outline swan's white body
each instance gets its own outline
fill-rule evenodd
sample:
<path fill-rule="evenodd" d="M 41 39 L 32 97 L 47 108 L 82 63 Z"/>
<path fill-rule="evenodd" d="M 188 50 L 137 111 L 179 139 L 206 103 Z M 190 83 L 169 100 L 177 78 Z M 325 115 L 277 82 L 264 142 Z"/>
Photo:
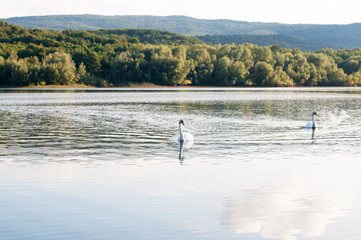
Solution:
<path fill-rule="evenodd" d="M 185 132 L 183 132 L 183 127 L 181 126 L 185 124 L 184 123 L 183 120 L 179 120 L 179 129 L 180 133 L 177 139 L 179 141 L 191 141 L 189 142 L 193 141 L 193 135 L 189 133 Z"/>
<path fill-rule="evenodd" d="M 312 120 L 312 121 L 307 122 L 306 128 L 310 128 L 315 129 L 317 126 L 315 120 L 315 116 L 317 116 L 317 114 L 318 113 L 314 112 L 311 114 Z"/>
<path fill-rule="evenodd" d="M 189 148 L 193 145 L 193 135 L 189 133 L 185 132 L 183 132 L 183 128 L 184 124 L 183 120 L 179 120 L 179 129 L 180 133 L 177 139 L 180 147 L 179 150 L 179 158 L 181 165 L 184 159 L 183 152 L 184 149 Z"/>

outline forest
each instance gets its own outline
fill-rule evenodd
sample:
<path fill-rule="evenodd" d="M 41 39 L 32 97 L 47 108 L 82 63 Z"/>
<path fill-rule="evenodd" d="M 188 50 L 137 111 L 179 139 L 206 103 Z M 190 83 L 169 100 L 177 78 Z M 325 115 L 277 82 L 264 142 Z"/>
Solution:
<path fill-rule="evenodd" d="M 344 49 L 348 48 L 352 49 L 356 47 L 361 48 L 361 23 L 345 24 L 296 24 L 270 23 L 239 21 L 227 19 L 199 19 L 180 15 L 172 16 L 127 15 L 121 15 L 111 16 L 84 14 L 82 15 L 58 15 L 36 16 L 16 17 L 4 19 L 7 23 L 29 28 L 49 29 L 62 31 L 67 29 L 76 30 L 90 30 L 109 29 L 113 30 L 122 29 L 156 29 L 189 36 L 196 36 L 203 39 L 203 40 L 215 44 L 241 44 L 245 41 L 257 45 L 268 46 L 274 44 L 278 44 L 285 48 L 298 48 L 304 51 L 316 51 L 323 48 Z M 203 37 L 209 39 L 204 40 Z"/>
<path fill-rule="evenodd" d="M 261 46 L 279 45 L 285 48 L 298 48 L 303 51 L 316 51 L 320 49 L 325 48 L 342 49 L 342 47 L 328 43 L 326 44 L 320 41 L 319 42 L 315 42 L 294 37 L 279 34 L 259 35 L 251 35 L 211 35 L 197 36 L 197 38 L 207 43 L 210 43 L 216 45 L 220 44 L 222 45 L 235 43 L 237 45 L 246 43 L 250 43 Z"/>
<path fill-rule="evenodd" d="M 361 48 L 339 50 L 325 49 L 313 52 L 304 52 L 298 49 L 283 48 L 279 45 L 262 46 L 246 43 L 239 45 L 234 44 L 216 45 L 200 42 L 190 37 L 155 30 L 83 31 L 67 30 L 59 31 L 51 30 L 29 29 L 0 21 L 0 86 L 31 86 L 84 84 L 90 86 L 103 87 L 150 83 L 162 86 L 243 86 L 272 87 L 285 86 L 289 87 L 298 86 L 361 86 Z"/>

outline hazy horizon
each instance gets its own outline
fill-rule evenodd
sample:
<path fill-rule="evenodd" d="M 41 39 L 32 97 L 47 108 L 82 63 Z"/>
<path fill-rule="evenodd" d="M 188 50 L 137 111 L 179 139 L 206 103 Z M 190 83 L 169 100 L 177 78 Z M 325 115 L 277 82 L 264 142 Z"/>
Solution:
<path fill-rule="evenodd" d="M 270 22 L 264 21 L 256 21 L 236 20 L 228 18 L 200 18 L 191 16 L 183 15 L 162 15 L 140 14 L 116 14 L 110 15 L 102 14 L 86 13 L 82 13 L 80 14 L 48 14 L 34 15 L 20 16 L 16 16 L 4 18 L 0 18 L 1 19 L 3 20 L 15 18 L 32 17 L 36 17 L 57 16 L 80 16 L 84 15 L 99 16 L 111 17 L 122 16 L 143 16 L 164 17 L 170 17 L 175 16 L 191 18 L 203 20 L 227 20 L 239 22 L 263 23 L 273 23 L 295 25 L 299 24 L 302 25 L 304 24 L 309 25 L 347 25 L 361 23 L 361 22 L 339 23 L 290 23 L 274 22 L 268 21 Z"/>
<path fill-rule="evenodd" d="M 5 19 L 15 17 L 42 16 L 51 15 L 81 15 L 85 14 L 110 16 L 135 15 L 168 16 L 176 15 L 208 20 L 225 19 L 238 21 L 253 22 L 293 24 L 349 24 L 361 22 L 361 17 L 358 12 L 361 3 L 348 0 L 343 1 L 341 5 L 337 0 L 324 1 L 326 0 L 318 1 L 305 0 L 301 2 L 291 2 L 284 0 L 276 0 L 271 2 L 264 0 L 256 0 L 249 2 L 242 2 L 227 0 L 222 1 L 221 5 L 219 1 L 212 0 L 208 1 L 203 0 L 199 1 L 184 0 L 181 2 L 176 1 L 156 0 L 151 2 L 143 0 L 123 0 L 120 2 L 114 0 L 92 1 L 78 0 L 80 1 L 62 0 L 47 1 L 43 0 L 26 1 L 24 0 L 15 0 L 10 2 L 5 3 L 0 10 L 0 18 Z"/>

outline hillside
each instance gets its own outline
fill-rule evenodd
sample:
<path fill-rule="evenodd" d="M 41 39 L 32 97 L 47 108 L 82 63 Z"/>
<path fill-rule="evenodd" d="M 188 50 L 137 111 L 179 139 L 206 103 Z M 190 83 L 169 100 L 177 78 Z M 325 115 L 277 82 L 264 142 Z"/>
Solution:
<path fill-rule="evenodd" d="M 219 20 L 209 20 L 192 18 L 184 16 L 112 16 L 90 15 L 51 15 L 49 16 L 19 17 L 4 19 L 6 22 L 29 28 L 34 28 L 60 30 L 69 29 L 78 30 L 117 29 L 154 29 L 176 33 L 190 36 L 221 35 L 225 36 L 244 35 L 248 36 L 251 35 L 259 36 L 272 35 L 280 35 L 284 36 L 282 41 L 276 43 L 284 47 L 289 46 L 309 51 L 324 48 L 335 48 L 340 49 L 361 47 L 361 24 L 358 23 L 346 25 L 325 25 L 303 24 L 291 24 L 269 23 L 250 22 L 227 20 L 223 19 Z M 284 37 L 288 37 L 287 42 Z M 250 42 L 256 44 L 256 41 Z"/>
<path fill-rule="evenodd" d="M 283 48 L 287 48 L 291 49 L 298 48 L 304 51 L 315 51 L 324 48 L 331 48 L 338 49 L 341 47 L 336 45 L 318 43 L 314 43 L 294 37 L 276 34 L 274 35 L 217 35 L 213 36 L 209 35 L 201 36 L 196 36 L 201 40 L 207 43 L 216 44 L 214 45 L 221 44 L 221 45 L 228 44 L 239 44 L 250 43 L 255 44 L 261 46 L 268 46 L 272 45 L 277 44 L 283 47 Z"/>
<path fill-rule="evenodd" d="M 151 29 L 101 29 L 99 30 L 89 30 L 90 33 L 93 33 L 104 37 L 108 37 L 113 35 L 118 36 L 125 36 L 129 38 L 134 38 L 138 39 L 141 43 L 148 44 L 192 44 L 203 43 L 203 41 L 195 37 L 187 36 L 170 32 Z"/>
<path fill-rule="evenodd" d="M 239 45 L 234 44 L 216 45 L 201 43 L 196 39 L 158 30 L 136 30 L 132 29 L 122 30 L 65 30 L 61 31 L 53 30 L 30 29 L 9 24 L 0 20 L 0 86 L 22 86 L 67 85 L 116 86 L 123 86 L 149 84 L 168 86 L 190 85 L 195 86 L 249 86 L 263 87 L 292 86 L 361 86 L 361 48 L 341 50 L 324 49 L 316 52 L 303 52 L 298 49 L 283 48 L 278 44 L 265 47 L 248 43 Z"/>
<path fill-rule="evenodd" d="M 77 30 L 115 29 L 154 29 L 168 31 L 181 34 L 194 36 L 199 35 L 212 35 L 245 34 L 266 33 L 264 34 L 277 33 L 272 30 L 269 30 L 280 24 L 252 23 L 228 20 L 207 20 L 181 16 L 131 16 L 113 16 L 91 15 L 51 15 L 47 16 L 17 17 L 2 20 L 9 23 L 30 28 L 34 28 L 60 30 L 68 29 Z"/>

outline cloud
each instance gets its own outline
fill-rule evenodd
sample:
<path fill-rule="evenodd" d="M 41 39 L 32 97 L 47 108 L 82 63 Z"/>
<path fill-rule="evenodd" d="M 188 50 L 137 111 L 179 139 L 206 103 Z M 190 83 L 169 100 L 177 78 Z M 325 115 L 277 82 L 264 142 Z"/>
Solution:
<path fill-rule="evenodd" d="M 306 237 L 319 237 L 324 235 L 328 224 L 335 221 L 339 218 L 345 216 L 345 209 L 351 209 L 356 206 L 357 193 L 359 188 L 358 184 L 361 179 L 355 175 L 346 176 L 343 170 L 339 171 L 333 166 L 326 166 L 326 171 L 317 174 L 315 170 L 311 170 L 313 178 L 306 178 L 304 173 L 293 172 L 293 175 L 288 175 L 283 181 L 273 185 L 260 187 L 252 190 L 239 190 L 239 194 L 234 194 L 229 197 L 225 198 L 221 223 L 225 228 L 233 230 L 238 233 L 259 233 L 262 237 L 267 238 L 287 240 L 295 240 L 298 235 Z M 313 179 L 313 183 L 308 180 Z"/>

